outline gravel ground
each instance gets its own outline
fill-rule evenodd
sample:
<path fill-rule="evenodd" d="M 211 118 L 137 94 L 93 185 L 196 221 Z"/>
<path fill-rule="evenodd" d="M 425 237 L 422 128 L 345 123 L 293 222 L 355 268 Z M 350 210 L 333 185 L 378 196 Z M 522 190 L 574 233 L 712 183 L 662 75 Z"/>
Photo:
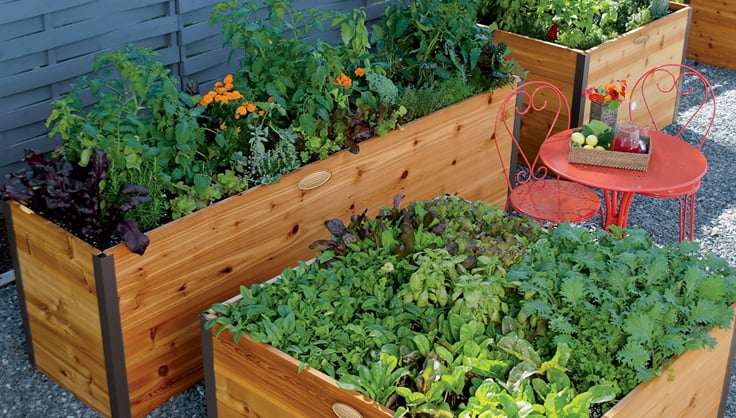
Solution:
<path fill-rule="evenodd" d="M 736 265 L 736 184 L 733 180 L 731 168 L 736 158 L 736 119 L 730 116 L 736 105 L 736 72 L 693 62 L 687 62 L 702 71 L 715 87 L 719 112 L 715 126 L 703 150 L 709 161 L 709 169 L 696 200 L 697 210 L 696 239 L 704 249 L 728 259 L 732 265 Z M 0 373 L 0 416 L 12 418 L 21 417 L 36 418 L 45 417 L 74 418 L 98 417 L 97 413 L 38 371 L 32 369 L 28 362 L 17 304 L 16 289 L 14 284 L 0 288 L 0 362 L 2 369 Z M 676 220 L 677 206 L 675 201 L 648 198 L 637 196 L 632 204 L 629 226 L 640 226 L 652 232 L 653 239 L 660 244 L 677 241 L 678 227 Z M 204 387 L 201 383 L 182 394 L 175 397 L 151 413 L 148 417 L 206 417 Z M 732 379 L 725 417 L 736 418 L 736 380 Z M 683 101 L 682 109 L 689 107 L 688 101 Z"/>

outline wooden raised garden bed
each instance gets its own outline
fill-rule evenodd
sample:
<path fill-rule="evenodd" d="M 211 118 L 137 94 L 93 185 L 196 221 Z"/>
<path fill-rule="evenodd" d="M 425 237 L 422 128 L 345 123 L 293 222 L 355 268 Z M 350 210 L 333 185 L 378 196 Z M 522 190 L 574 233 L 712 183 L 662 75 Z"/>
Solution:
<path fill-rule="evenodd" d="M 325 417 L 354 418 L 391 418 L 393 411 L 359 393 L 339 388 L 335 380 L 325 374 L 310 367 L 298 372 L 300 362 L 270 345 L 253 341 L 246 334 L 235 344 L 232 333 L 226 331 L 216 335 L 218 326 L 205 330 L 204 323 L 214 315 L 206 311 L 202 316 L 202 343 L 205 366 L 205 385 L 207 392 L 208 417 L 230 418 L 239 417 L 280 417 L 301 418 Z M 710 334 L 718 343 L 712 351 L 706 348 L 687 352 L 673 360 L 660 376 L 638 386 L 606 413 L 603 418 L 661 418 L 684 417 L 714 418 L 723 416 L 728 395 L 734 354 L 734 322 L 729 329 L 714 329 Z M 236 297 L 225 303 L 238 302 Z"/>
<path fill-rule="evenodd" d="M 313 253 L 307 245 L 323 235 L 325 220 L 336 217 L 346 218 L 365 209 L 375 211 L 400 192 L 410 199 L 426 199 L 445 193 L 485 200 L 503 208 L 508 190 L 491 136 L 493 121 L 501 101 L 511 88 L 507 87 L 465 101 L 415 121 L 392 133 L 362 143 L 359 156 L 343 151 L 283 177 L 278 183 L 252 189 L 149 232 L 151 243 L 143 256 L 134 255 L 123 244 L 100 251 L 14 201 L 5 202 L 5 213 L 12 248 L 20 305 L 31 364 L 103 415 L 119 417 L 140 417 L 202 379 L 202 363 L 198 317 L 205 308 L 236 293 L 240 285 L 265 281 Z M 510 159 L 511 139 L 501 137 L 502 145 Z"/>
<path fill-rule="evenodd" d="M 581 95 L 586 88 L 600 85 L 620 79 L 627 79 L 632 87 L 637 78 L 647 70 L 658 65 L 669 63 L 680 63 L 684 59 L 692 10 L 687 5 L 670 2 L 671 13 L 644 26 L 590 49 L 580 50 L 500 30 L 494 32 L 494 41 L 507 44 L 511 50 L 511 54 L 528 73 L 527 80 L 541 80 L 553 83 L 564 92 L 570 104 L 572 127 L 579 126 L 588 120 L 590 103 Z M 547 115 L 529 115 L 523 119 L 521 131 L 521 145 L 529 158 L 534 158 L 548 130 L 547 121 L 553 119 Z M 657 111 L 656 120 L 661 120 L 665 126 L 671 123 L 677 110 L 677 103 L 674 97 L 658 95 L 664 99 L 651 107 Z M 642 122 L 649 119 L 643 107 L 639 107 L 639 112 L 635 112 L 634 119 Z M 562 117 L 558 130 L 566 129 L 565 121 Z M 628 112 L 619 112 L 620 118 Z M 647 97 L 657 97 L 654 93 Z"/>

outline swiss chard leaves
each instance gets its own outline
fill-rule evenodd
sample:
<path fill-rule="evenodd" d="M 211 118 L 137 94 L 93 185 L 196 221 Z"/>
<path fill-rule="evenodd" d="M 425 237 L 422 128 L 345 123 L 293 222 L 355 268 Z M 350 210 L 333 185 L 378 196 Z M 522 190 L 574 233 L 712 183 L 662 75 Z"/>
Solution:
<path fill-rule="evenodd" d="M 151 200 L 146 189 L 135 185 L 123 185 L 117 192 L 117 196 L 109 206 L 103 207 L 103 188 L 108 171 L 109 163 L 102 150 L 95 148 L 91 154 L 88 163 L 85 167 L 74 165 L 62 156 L 49 159 L 42 153 L 27 149 L 25 159 L 27 167 L 9 175 L 3 190 L 3 197 L 14 199 L 25 204 L 43 216 L 65 228 L 74 234 L 100 248 L 107 248 L 121 238 L 132 252 L 142 255 L 149 244 L 149 239 L 141 231 L 136 221 L 126 216 L 129 211 Z"/>

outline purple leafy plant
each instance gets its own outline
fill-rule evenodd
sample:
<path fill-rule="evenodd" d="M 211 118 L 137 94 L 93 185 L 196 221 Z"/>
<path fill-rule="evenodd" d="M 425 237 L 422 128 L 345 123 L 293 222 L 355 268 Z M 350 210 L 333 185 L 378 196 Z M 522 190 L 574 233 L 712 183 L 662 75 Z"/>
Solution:
<path fill-rule="evenodd" d="M 24 160 L 27 167 L 8 175 L 2 190 L 3 199 L 9 198 L 21 202 L 49 220 L 54 222 L 98 248 L 107 248 L 121 240 L 133 252 L 142 256 L 151 240 L 140 229 L 138 223 L 133 219 L 126 216 L 130 210 L 151 200 L 145 187 L 138 185 L 125 184 L 118 190 L 116 198 L 103 204 L 103 195 L 100 185 L 106 179 L 109 163 L 103 150 L 95 149 L 88 165 L 84 167 L 69 162 L 62 156 L 49 159 L 42 153 L 35 150 L 27 150 Z"/>

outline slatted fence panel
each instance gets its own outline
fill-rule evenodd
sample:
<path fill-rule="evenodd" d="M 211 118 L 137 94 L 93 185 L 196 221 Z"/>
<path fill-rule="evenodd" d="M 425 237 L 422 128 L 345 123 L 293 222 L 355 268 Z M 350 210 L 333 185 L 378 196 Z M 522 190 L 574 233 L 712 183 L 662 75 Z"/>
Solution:
<path fill-rule="evenodd" d="M 26 0 L 14 1 L 0 0 L 0 103 L 0 176 L 19 167 L 25 147 L 49 151 L 60 142 L 48 140 L 45 121 L 52 108 L 51 101 L 68 91 L 81 75 L 88 73 L 94 57 L 101 52 L 116 49 L 130 43 L 159 51 L 161 61 L 170 65 L 178 62 L 179 50 L 176 40 L 178 25 L 174 0 L 138 0 L 126 1 L 104 0 Z"/>

